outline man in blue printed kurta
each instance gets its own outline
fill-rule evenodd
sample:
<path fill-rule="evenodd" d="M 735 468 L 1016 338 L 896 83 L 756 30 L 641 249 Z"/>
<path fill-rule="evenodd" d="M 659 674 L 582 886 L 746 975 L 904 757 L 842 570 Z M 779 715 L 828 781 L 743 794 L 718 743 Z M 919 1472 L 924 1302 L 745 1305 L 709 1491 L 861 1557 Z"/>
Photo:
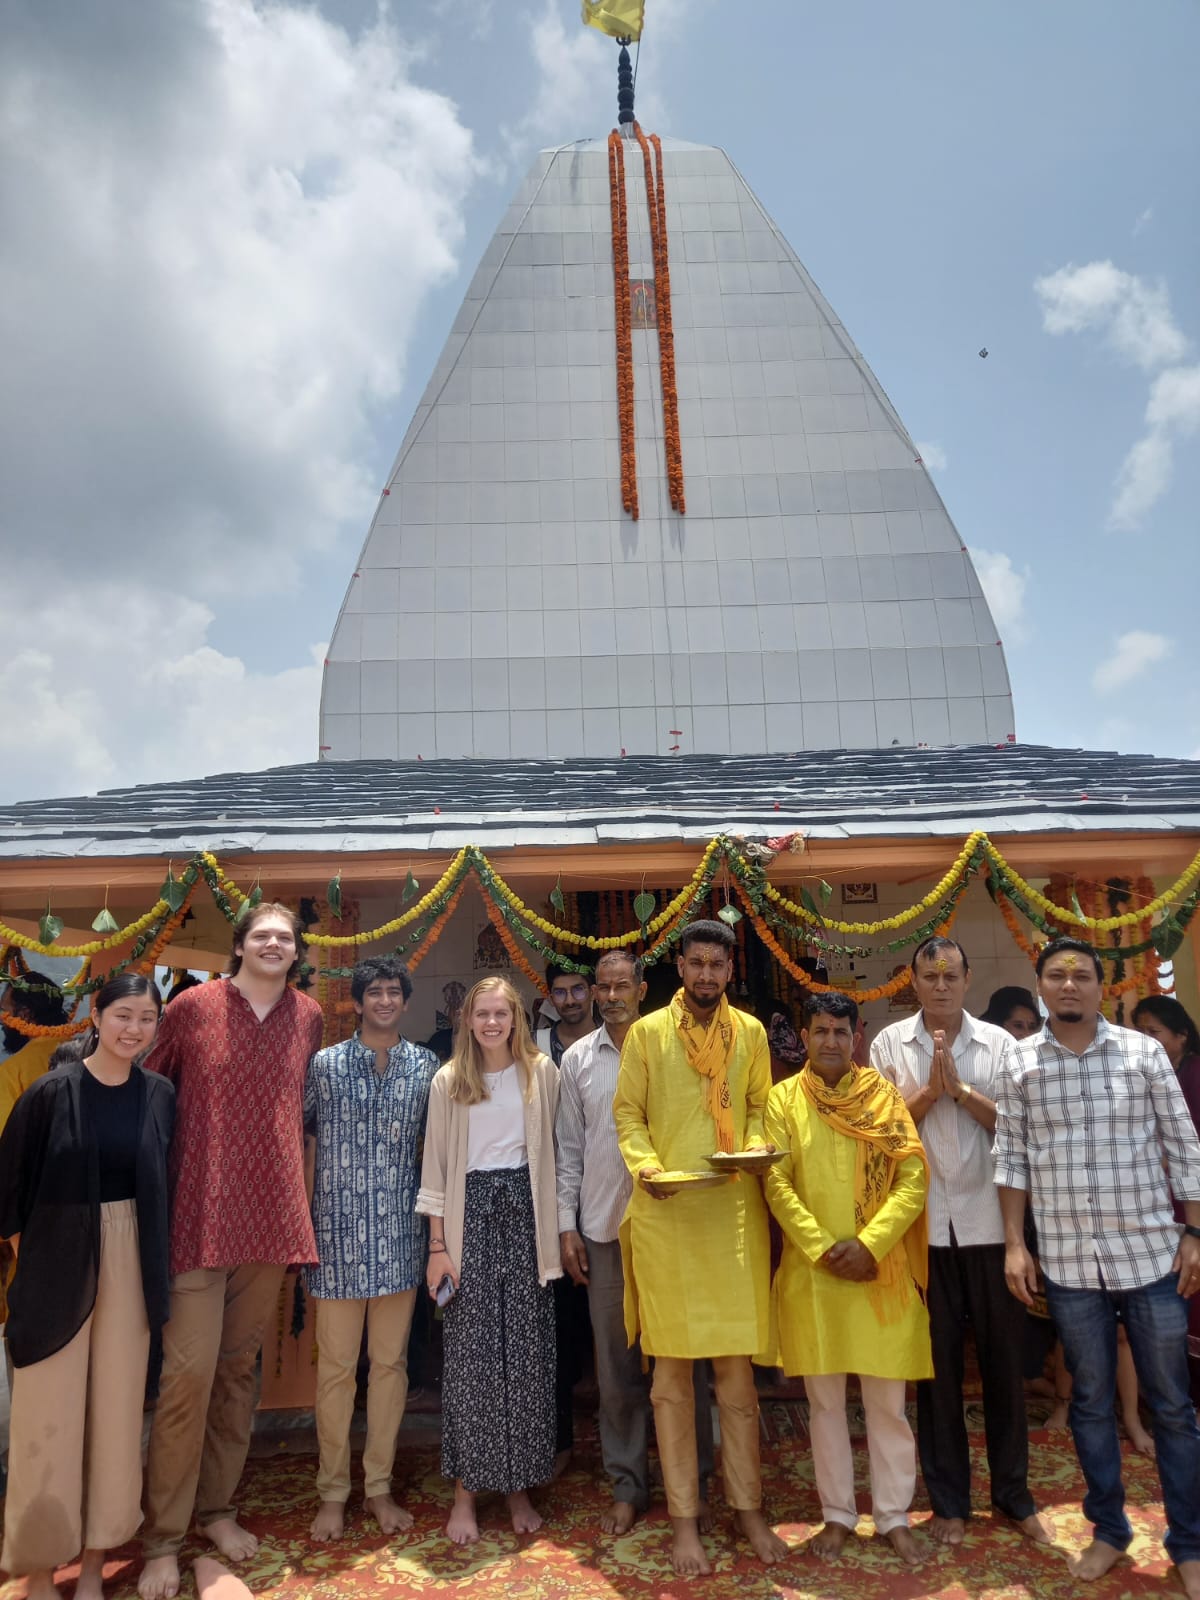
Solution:
<path fill-rule="evenodd" d="M 386 1535 L 408 1528 L 413 1518 L 392 1499 L 391 1482 L 397 1439 L 407 1396 L 407 1349 L 418 1285 L 425 1280 L 426 1222 L 414 1209 L 419 1180 L 419 1148 L 425 1125 L 430 1085 L 440 1063 L 432 1051 L 400 1038 L 401 1020 L 413 986 L 406 967 L 393 957 L 363 960 L 354 970 L 350 991 L 361 1026 L 348 1041 L 319 1051 L 310 1062 L 305 1089 L 305 1127 L 315 1144 L 312 1208 L 319 1266 L 307 1270 L 308 1287 L 315 1303 L 318 1362 L 316 1417 L 319 1451 L 318 1492 L 322 1503 L 310 1531 L 317 1541 L 341 1538 L 350 1486 L 350 1429 L 354 1407 L 358 1358 L 365 1321 L 369 1362 L 366 1442 L 363 1461 L 367 1507 Z"/>

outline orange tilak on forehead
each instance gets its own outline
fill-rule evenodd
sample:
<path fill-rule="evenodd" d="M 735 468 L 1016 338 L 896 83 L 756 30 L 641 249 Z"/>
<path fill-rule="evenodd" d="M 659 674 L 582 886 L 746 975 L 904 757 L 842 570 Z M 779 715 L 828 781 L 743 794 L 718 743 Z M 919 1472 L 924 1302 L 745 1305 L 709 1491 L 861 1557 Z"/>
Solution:
<path fill-rule="evenodd" d="M 1079 959 L 1077 955 L 1073 953 L 1067 953 L 1062 956 L 1061 961 L 1062 968 L 1067 972 L 1073 973 L 1079 965 Z"/>
<path fill-rule="evenodd" d="M 949 961 L 944 957 L 940 957 L 934 963 L 934 968 L 939 973 L 944 973 L 948 971 L 949 967 Z"/>

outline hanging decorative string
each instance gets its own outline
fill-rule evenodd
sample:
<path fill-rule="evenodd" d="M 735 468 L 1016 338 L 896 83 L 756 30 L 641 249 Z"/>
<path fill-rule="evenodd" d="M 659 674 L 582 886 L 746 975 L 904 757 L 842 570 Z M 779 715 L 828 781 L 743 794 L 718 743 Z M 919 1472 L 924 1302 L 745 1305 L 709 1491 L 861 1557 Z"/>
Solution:
<path fill-rule="evenodd" d="M 614 295 L 618 420 L 622 506 L 635 521 L 639 514 L 637 483 L 631 300 L 623 139 L 613 130 L 608 139 Z"/>
<path fill-rule="evenodd" d="M 642 150 L 654 265 L 656 322 L 659 348 L 666 468 L 671 507 L 681 515 L 685 508 L 671 303 L 668 240 L 663 154 L 660 139 L 655 133 L 647 137 L 635 120 L 634 132 Z"/>

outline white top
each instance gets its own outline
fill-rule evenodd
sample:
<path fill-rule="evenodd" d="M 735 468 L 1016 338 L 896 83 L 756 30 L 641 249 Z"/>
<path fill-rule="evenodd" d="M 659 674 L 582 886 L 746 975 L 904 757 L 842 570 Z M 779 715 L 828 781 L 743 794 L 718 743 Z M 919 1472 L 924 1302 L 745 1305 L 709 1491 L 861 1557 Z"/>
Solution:
<path fill-rule="evenodd" d="M 604 1025 L 567 1049 L 560 1064 L 559 1099 L 555 1130 L 559 1231 L 577 1230 L 598 1244 L 614 1242 L 632 1191 L 632 1180 L 619 1150 L 612 1108 L 621 1056 Z"/>
<path fill-rule="evenodd" d="M 965 1109 L 943 1094 L 917 1126 L 929 1162 L 928 1218 L 929 1242 L 932 1247 L 949 1247 L 951 1223 L 956 1244 L 967 1246 L 1003 1243 L 1004 1235 L 991 1152 L 992 1135 Z M 934 1046 L 921 1011 L 914 1016 L 891 1025 L 879 1033 L 871 1045 L 870 1064 L 898 1087 L 906 1101 L 929 1082 Z M 999 1096 L 1002 1072 L 1011 1058 L 1015 1040 L 1000 1027 L 980 1021 L 965 1012 L 950 1053 L 961 1081 L 995 1102 Z"/>
<path fill-rule="evenodd" d="M 523 1167 L 528 1164 L 524 1112 L 519 1072 L 514 1062 L 498 1072 L 483 1072 L 483 1080 L 489 1097 L 469 1108 L 467 1151 L 467 1171 Z"/>

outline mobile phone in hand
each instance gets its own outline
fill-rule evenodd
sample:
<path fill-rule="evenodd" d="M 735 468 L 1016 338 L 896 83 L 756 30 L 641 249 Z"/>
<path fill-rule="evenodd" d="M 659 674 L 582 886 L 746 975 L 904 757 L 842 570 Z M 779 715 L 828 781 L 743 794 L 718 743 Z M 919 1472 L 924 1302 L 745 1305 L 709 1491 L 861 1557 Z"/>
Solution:
<path fill-rule="evenodd" d="M 451 1275 L 447 1272 L 438 1284 L 435 1296 L 436 1304 L 439 1308 L 444 1308 L 453 1297 L 456 1291 L 456 1286 Z"/>

